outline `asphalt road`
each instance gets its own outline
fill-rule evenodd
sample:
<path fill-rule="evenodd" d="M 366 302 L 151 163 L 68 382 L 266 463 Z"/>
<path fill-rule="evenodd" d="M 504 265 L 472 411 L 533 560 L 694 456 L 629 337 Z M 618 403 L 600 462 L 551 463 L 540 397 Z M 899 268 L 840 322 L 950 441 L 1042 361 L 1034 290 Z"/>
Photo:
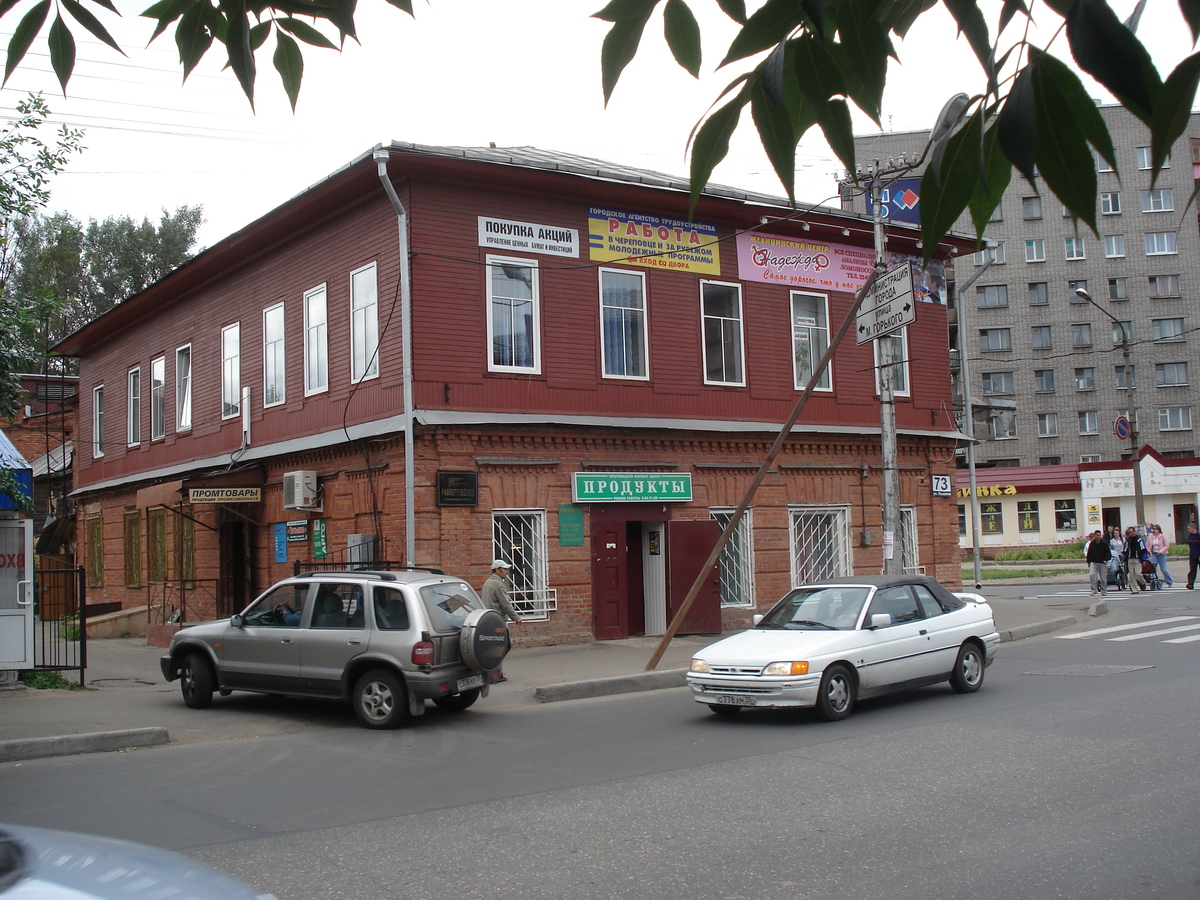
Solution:
<path fill-rule="evenodd" d="M 1200 642 L 1169 644 L 1183 634 L 1139 637 L 1159 627 L 1151 624 L 1065 641 L 1065 632 L 1005 645 L 980 694 L 959 697 L 943 685 L 864 702 L 845 723 L 824 724 L 808 713 L 745 712 L 735 719 L 717 719 L 680 689 L 506 711 L 431 712 L 408 729 L 370 733 L 334 713 L 297 702 L 294 713 L 313 721 L 304 734 L 0 765 L 0 819 L 101 833 L 168 846 L 288 900 L 418 898 L 890 898 L 1173 898 L 1200 898 Z M 1098 620 L 1073 632 L 1111 625 Z"/>

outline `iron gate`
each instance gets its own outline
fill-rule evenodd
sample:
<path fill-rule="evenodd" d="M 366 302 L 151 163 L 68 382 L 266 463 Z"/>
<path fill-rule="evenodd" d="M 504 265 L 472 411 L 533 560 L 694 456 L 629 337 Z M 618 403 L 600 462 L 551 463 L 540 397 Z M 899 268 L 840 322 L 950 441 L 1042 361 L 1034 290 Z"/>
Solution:
<path fill-rule="evenodd" d="M 78 670 L 79 684 L 84 685 L 87 660 L 86 609 L 87 611 L 85 568 L 59 563 L 52 558 L 38 557 L 38 564 L 46 567 L 34 569 L 34 670 Z"/>

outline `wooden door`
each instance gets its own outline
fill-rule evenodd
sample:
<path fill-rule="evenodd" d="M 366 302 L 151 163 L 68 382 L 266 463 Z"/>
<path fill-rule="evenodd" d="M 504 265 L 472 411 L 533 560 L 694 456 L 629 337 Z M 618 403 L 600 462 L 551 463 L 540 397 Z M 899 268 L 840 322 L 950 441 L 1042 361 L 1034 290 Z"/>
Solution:
<path fill-rule="evenodd" d="M 598 641 L 629 637 L 627 526 L 623 520 L 599 520 L 593 518 L 592 540 L 593 634 Z"/>
<path fill-rule="evenodd" d="M 668 622 L 672 621 L 676 612 L 681 606 L 721 533 L 720 524 L 714 520 L 676 521 L 668 523 Z M 715 564 L 705 576 L 705 580 L 676 634 L 715 634 L 721 631 L 719 564 Z"/>

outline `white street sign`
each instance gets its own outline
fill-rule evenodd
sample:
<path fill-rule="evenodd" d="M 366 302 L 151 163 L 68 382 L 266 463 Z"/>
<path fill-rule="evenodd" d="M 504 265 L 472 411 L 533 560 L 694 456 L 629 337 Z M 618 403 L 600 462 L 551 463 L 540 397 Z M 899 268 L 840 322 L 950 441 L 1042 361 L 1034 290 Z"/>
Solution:
<path fill-rule="evenodd" d="M 913 295 L 911 265 L 906 262 L 878 277 L 869 296 L 865 298 L 856 319 L 856 340 L 860 345 L 890 333 L 915 322 L 916 315 Z"/>

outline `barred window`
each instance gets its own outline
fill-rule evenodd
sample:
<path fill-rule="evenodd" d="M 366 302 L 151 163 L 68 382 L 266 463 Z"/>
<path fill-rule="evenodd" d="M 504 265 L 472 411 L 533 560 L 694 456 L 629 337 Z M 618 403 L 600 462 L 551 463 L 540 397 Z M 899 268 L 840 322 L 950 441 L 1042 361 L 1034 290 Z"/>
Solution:
<path fill-rule="evenodd" d="M 548 551 L 546 537 L 546 522 L 544 510 L 495 510 L 492 515 L 493 525 L 493 556 L 514 564 L 509 576 L 513 586 L 509 595 L 521 619 L 545 620 L 556 607 L 556 594 L 548 585 Z"/>
<path fill-rule="evenodd" d="M 794 586 L 828 578 L 852 575 L 852 566 L 849 527 L 849 511 L 845 508 L 799 507 L 791 509 L 791 578 Z"/>
<path fill-rule="evenodd" d="M 755 607 L 752 511 L 747 508 L 723 549 L 719 561 L 721 605 L 731 607 Z M 732 518 L 734 510 L 711 510 L 712 517 L 724 529 Z"/>

